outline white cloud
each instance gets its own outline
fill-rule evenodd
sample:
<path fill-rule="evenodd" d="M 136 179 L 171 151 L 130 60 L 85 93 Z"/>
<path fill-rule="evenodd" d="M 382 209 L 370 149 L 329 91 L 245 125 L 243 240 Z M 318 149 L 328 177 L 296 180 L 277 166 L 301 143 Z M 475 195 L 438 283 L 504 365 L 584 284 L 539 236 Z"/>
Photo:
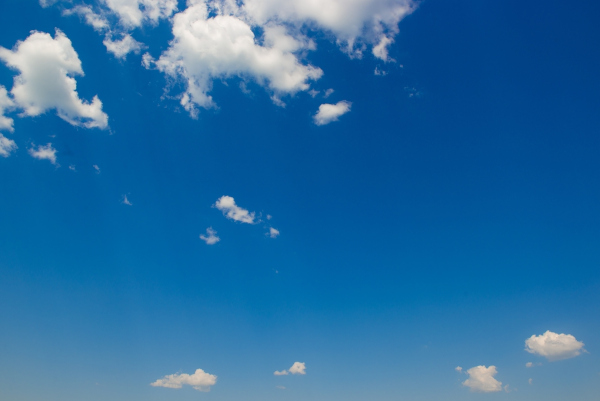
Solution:
<path fill-rule="evenodd" d="M 101 171 L 98 165 L 93 165 L 93 167 L 97 174 L 100 174 Z"/>
<path fill-rule="evenodd" d="M 393 39 L 388 37 L 384 35 L 381 38 L 378 44 L 374 46 L 372 52 L 374 56 L 386 62 L 393 61 L 393 59 L 389 58 L 388 53 L 388 48 L 394 41 Z"/>
<path fill-rule="evenodd" d="M 142 25 L 144 21 L 146 21 L 154 24 L 158 23 L 159 19 L 169 18 L 177 9 L 177 0 L 104 0 L 104 4 L 115 14 L 117 15 L 122 25 L 129 28 L 138 27 Z"/>
<path fill-rule="evenodd" d="M 102 110 L 102 103 L 96 95 L 90 103 L 81 100 L 76 90 L 77 83 L 73 76 L 84 76 L 79 57 L 66 35 L 57 29 L 54 40 L 50 34 L 34 31 L 26 40 L 17 42 L 13 50 L 0 47 L 0 59 L 6 63 L 10 68 L 17 70 L 19 74 L 15 79 L 11 93 L 16 105 L 24 110 L 23 114 L 29 116 L 37 116 L 49 110 L 56 110 L 58 116 L 73 125 L 89 128 L 108 128 L 108 117 Z"/>
<path fill-rule="evenodd" d="M 269 232 L 268 234 L 270 238 L 277 238 L 280 234 L 279 230 L 276 229 L 272 227 L 270 227 Z"/>
<path fill-rule="evenodd" d="M 265 36 L 263 45 L 258 44 L 251 26 L 246 22 L 232 15 L 217 15 L 209 18 L 209 11 L 205 2 L 196 0 L 184 11 L 173 16 L 173 32 L 174 38 L 170 43 L 169 49 L 165 51 L 155 63 L 158 69 L 173 78 L 185 81 L 187 88 L 181 99 L 182 106 L 193 116 L 197 115 L 197 107 L 209 108 L 214 106 L 214 102 L 210 94 L 213 79 L 224 79 L 236 76 L 250 78 L 267 87 L 274 95 L 274 99 L 280 100 L 280 95 L 291 94 L 309 89 L 308 81 L 320 78 L 322 74 L 321 69 L 308 65 L 303 65 L 292 52 L 302 48 L 310 47 L 310 43 L 288 35 L 283 28 L 264 25 Z"/>
<path fill-rule="evenodd" d="M 207 235 L 200 235 L 200 239 L 201 239 L 206 242 L 207 245 L 213 245 L 220 241 L 220 239 L 216 234 L 218 233 L 211 227 L 210 227 L 206 229 L 206 231 Z"/>
<path fill-rule="evenodd" d="M 534 335 L 525 341 L 526 345 L 525 350 L 530 353 L 542 356 L 551 361 L 573 358 L 581 354 L 581 352 L 585 352 L 584 348 L 584 343 L 577 340 L 573 335 L 567 334 L 558 334 L 547 330 L 543 335 L 538 336 Z"/>
<path fill-rule="evenodd" d="M 255 213 L 242 208 L 236 205 L 234 198 L 229 196 L 223 196 L 218 199 L 214 205 L 218 210 L 222 211 L 227 218 L 232 220 L 250 224 L 255 224 Z"/>
<path fill-rule="evenodd" d="M 347 101 L 341 101 L 336 104 L 321 104 L 317 112 L 313 118 L 316 125 L 325 125 L 338 120 L 339 117 L 349 112 L 351 108 L 351 103 Z"/>
<path fill-rule="evenodd" d="M 531 368 L 537 366 L 541 366 L 542 364 L 543 363 L 539 363 L 527 362 L 525 366 L 528 368 Z"/>
<path fill-rule="evenodd" d="M 133 205 L 129 200 L 127 197 L 127 195 L 123 195 L 122 204 L 130 206 L 134 206 Z"/>
<path fill-rule="evenodd" d="M 78 5 L 70 9 L 63 10 L 63 15 L 67 16 L 72 15 L 78 15 L 84 19 L 87 24 L 93 27 L 95 31 L 103 32 L 109 30 L 109 23 L 107 19 L 104 15 L 97 13 L 93 10 L 91 6 L 87 5 Z"/>
<path fill-rule="evenodd" d="M 197 369 L 193 375 L 185 374 L 174 374 L 165 376 L 161 379 L 159 379 L 152 383 L 151 386 L 158 387 L 163 387 L 175 389 L 180 389 L 184 385 L 188 385 L 199 391 L 210 391 L 210 387 L 216 384 L 217 376 L 207 373 L 201 369 Z"/>
<path fill-rule="evenodd" d="M 363 47 L 355 44 L 362 42 L 368 44 L 380 43 L 382 35 L 386 33 L 390 36 L 398 34 L 398 23 L 416 8 L 416 2 L 411 0 L 250 0 L 246 0 L 242 10 L 250 20 L 260 25 L 276 20 L 283 21 L 292 25 L 301 26 L 303 25 L 333 33 L 338 43 L 344 47 L 346 51 L 356 56 L 361 56 Z"/>
<path fill-rule="evenodd" d="M 276 376 L 280 376 L 287 375 L 290 373 L 286 370 L 281 370 L 283 371 L 275 371 L 274 374 Z"/>
<path fill-rule="evenodd" d="M 323 96 L 324 98 L 328 98 L 330 95 L 334 93 L 334 89 L 330 88 L 325 91 Z"/>
<path fill-rule="evenodd" d="M 18 148 L 16 144 L 13 140 L 7 138 L 0 134 L 0 156 L 5 157 L 11 156 L 10 155 L 10 153 L 14 151 Z"/>
<path fill-rule="evenodd" d="M 502 383 L 493 377 L 497 374 L 497 370 L 495 366 L 486 367 L 484 366 L 477 366 L 466 371 L 469 378 L 461 384 L 476 392 L 498 392 L 502 390 Z"/>
<path fill-rule="evenodd" d="M 114 41 L 108 36 L 106 36 L 103 43 L 109 52 L 113 53 L 115 57 L 123 59 L 131 52 L 138 54 L 144 47 L 143 43 L 136 41 L 130 34 L 126 34 L 119 40 Z"/>
<path fill-rule="evenodd" d="M 458 365 L 455 369 L 455 371 L 460 372 L 458 373 L 462 372 L 463 368 L 459 366 Z"/>
<path fill-rule="evenodd" d="M 42 160 L 49 160 L 52 164 L 56 164 L 56 155 L 57 151 L 53 148 L 51 142 L 46 145 L 40 145 L 36 148 L 30 148 L 28 151 L 31 156 L 37 159 Z"/>
<path fill-rule="evenodd" d="M 306 368 L 305 363 L 299 362 L 295 362 L 289 370 L 290 373 L 292 374 L 296 374 L 305 375 L 306 373 Z"/>
<path fill-rule="evenodd" d="M 77 171 L 75 165 L 70 165 L 68 166 L 69 170 L 76 172 Z"/>
<path fill-rule="evenodd" d="M 7 117 L 4 115 L 5 111 L 14 108 L 14 103 L 11 98 L 10 98 L 6 89 L 4 86 L 0 85 L 0 130 L 7 130 L 13 133 L 14 129 L 13 127 L 14 121 L 12 118 Z"/>

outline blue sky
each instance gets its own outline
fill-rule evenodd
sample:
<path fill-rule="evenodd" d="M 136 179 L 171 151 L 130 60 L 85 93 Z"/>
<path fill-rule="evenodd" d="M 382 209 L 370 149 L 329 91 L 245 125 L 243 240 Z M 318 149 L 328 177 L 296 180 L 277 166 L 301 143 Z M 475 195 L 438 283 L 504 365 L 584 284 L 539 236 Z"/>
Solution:
<path fill-rule="evenodd" d="M 596 400 L 600 389 L 598 346 L 600 342 L 600 157 L 600 98 L 600 29 L 596 21 L 600 6 L 595 2 L 483 1 L 323 0 L 319 2 L 250 0 L 234 2 L 155 0 L 65 1 L 3 0 L 0 4 L 0 323 L 0 399 L 19 401 L 128 400 L 298 401 L 303 400 Z"/>

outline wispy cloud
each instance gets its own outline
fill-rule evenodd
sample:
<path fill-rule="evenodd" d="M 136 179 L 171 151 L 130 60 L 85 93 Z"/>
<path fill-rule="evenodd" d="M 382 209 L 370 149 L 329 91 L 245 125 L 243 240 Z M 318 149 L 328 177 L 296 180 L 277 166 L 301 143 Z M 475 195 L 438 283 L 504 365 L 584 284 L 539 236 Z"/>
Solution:
<path fill-rule="evenodd" d="M 123 195 L 122 202 L 122 204 L 130 206 L 134 206 L 133 205 L 129 200 L 127 196 L 128 195 Z"/>
<path fill-rule="evenodd" d="M 200 235 L 200 239 L 201 239 L 206 242 L 207 245 L 213 245 L 220 241 L 220 238 L 216 235 L 217 233 L 218 232 L 211 228 L 213 227 L 210 227 L 206 229 L 206 231 L 207 235 Z"/>
<path fill-rule="evenodd" d="M 270 226 L 268 236 L 271 238 L 277 238 L 280 234 L 279 230 L 276 229 Z"/>

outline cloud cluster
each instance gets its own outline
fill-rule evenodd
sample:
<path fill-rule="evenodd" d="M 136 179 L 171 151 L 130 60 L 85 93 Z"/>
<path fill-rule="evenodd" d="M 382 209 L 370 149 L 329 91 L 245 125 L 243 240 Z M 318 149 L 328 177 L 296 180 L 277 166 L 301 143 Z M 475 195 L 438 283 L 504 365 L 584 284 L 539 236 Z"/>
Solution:
<path fill-rule="evenodd" d="M 76 89 L 77 84 L 74 77 L 84 75 L 80 60 L 70 41 L 64 33 L 57 29 L 54 38 L 48 33 L 33 31 L 27 39 L 18 42 L 12 50 L 0 47 L 0 59 L 9 67 L 17 71 L 19 75 L 15 77 L 13 86 L 10 92 L 12 98 L 8 104 L 6 93 L 0 94 L 0 104 L 3 109 L 12 105 L 23 110 L 22 115 L 29 116 L 37 116 L 54 109 L 59 117 L 75 126 L 90 128 L 99 128 L 103 129 L 108 127 L 108 117 L 102 110 L 102 103 L 96 95 L 90 103 L 80 99 Z M 12 129 L 12 120 L 2 120 L 4 125 Z"/>
<path fill-rule="evenodd" d="M 188 385 L 199 391 L 210 391 L 210 387 L 216 384 L 217 376 L 207 373 L 201 369 L 197 369 L 194 374 L 190 375 L 185 373 L 168 375 L 150 384 L 151 386 L 158 387 L 162 387 L 176 389 L 180 389 L 184 385 Z"/>
<path fill-rule="evenodd" d="M 470 377 L 462 383 L 464 386 L 469 387 L 471 391 L 478 392 L 498 392 L 502 390 L 502 383 L 493 377 L 497 374 L 497 370 L 495 366 L 486 367 L 482 365 L 481 366 L 477 366 L 467 370 L 466 374 Z"/>
<path fill-rule="evenodd" d="M 210 227 L 206 229 L 206 231 L 207 235 L 200 235 L 200 239 L 202 239 L 208 245 L 213 245 L 220 241 L 220 239 L 216 234 L 218 233 L 211 227 Z"/>
<path fill-rule="evenodd" d="M 224 216 L 228 219 L 244 223 L 251 224 L 255 224 L 255 219 L 256 217 L 254 212 L 250 212 L 246 209 L 239 207 L 235 202 L 234 198 L 230 196 L 223 196 L 218 199 L 214 205 L 214 207 L 223 212 Z"/>
<path fill-rule="evenodd" d="M 538 336 L 533 335 L 525 341 L 526 346 L 525 350 L 530 353 L 545 357 L 550 361 L 554 361 L 572 358 L 578 356 L 584 351 L 584 343 L 577 340 L 573 335 L 567 334 L 558 334 L 547 330 L 544 334 Z"/>
<path fill-rule="evenodd" d="M 276 371 L 274 373 L 275 376 L 281 376 L 291 374 L 305 375 L 306 373 L 306 364 L 302 362 L 295 362 L 288 370 Z"/>
<path fill-rule="evenodd" d="M 339 117 L 349 112 L 351 108 L 351 103 L 347 101 L 341 101 L 335 104 L 321 104 L 317 112 L 313 118 L 315 124 L 320 126 L 328 124 L 334 121 L 337 121 Z"/>

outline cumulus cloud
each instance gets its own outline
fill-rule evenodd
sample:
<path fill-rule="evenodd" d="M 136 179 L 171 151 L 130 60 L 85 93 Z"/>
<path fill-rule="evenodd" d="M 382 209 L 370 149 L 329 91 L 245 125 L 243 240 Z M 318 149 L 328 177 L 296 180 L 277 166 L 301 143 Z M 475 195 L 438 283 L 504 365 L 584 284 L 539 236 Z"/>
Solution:
<path fill-rule="evenodd" d="M 306 373 L 306 368 L 305 363 L 299 362 L 295 362 L 289 370 L 290 373 L 293 374 L 305 375 Z"/>
<path fill-rule="evenodd" d="M 577 340 L 573 335 L 567 334 L 558 334 L 547 330 L 544 334 L 538 336 L 533 335 L 525 341 L 526 346 L 525 350 L 530 353 L 542 356 L 550 361 L 554 361 L 572 358 L 577 356 L 584 352 L 584 343 Z"/>
<path fill-rule="evenodd" d="M 493 377 L 497 374 L 497 370 L 495 366 L 491 366 L 487 367 L 483 366 L 478 366 L 465 371 L 469 378 L 462 383 L 464 386 L 469 387 L 471 391 L 478 392 L 498 392 L 502 390 L 502 383 Z"/>
<path fill-rule="evenodd" d="M 2 157 L 6 157 L 10 156 L 10 154 L 18 148 L 15 142 L 12 140 L 3 136 L 4 135 L 0 134 L 0 156 Z"/>
<path fill-rule="evenodd" d="M 108 51 L 118 58 L 123 59 L 131 52 L 138 54 L 145 47 L 142 43 L 137 41 L 129 34 L 125 34 L 120 40 L 113 41 L 111 37 L 106 36 L 103 42 Z"/>
<path fill-rule="evenodd" d="M 280 376 L 292 374 L 297 375 L 295 374 L 304 375 L 306 374 L 306 367 L 305 363 L 299 362 L 295 362 L 288 370 L 276 371 L 274 373 L 275 376 Z"/>
<path fill-rule="evenodd" d="M 113 13 L 117 15 L 122 25 L 129 28 L 141 26 L 146 21 L 154 24 L 158 23 L 159 19 L 169 18 L 177 9 L 177 0 L 104 0 L 105 6 Z"/>
<path fill-rule="evenodd" d="M 276 229 L 272 227 L 270 227 L 269 232 L 268 234 L 270 238 L 277 238 L 280 234 L 279 230 Z"/>
<path fill-rule="evenodd" d="M 217 376 L 207 373 L 201 369 L 197 369 L 194 374 L 190 375 L 185 373 L 168 375 L 150 384 L 151 386 L 158 387 L 162 387 L 176 389 L 180 389 L 184 385 L 188 385 L 199 391 L 210 391 L 210 387 L 216 384 Z"/>
<path fill-rule="evenodd" d="M 78 15 L 83 18 L 86 23 L 91 26 L 97 31 L 102 32 L 109 30 L 109 22 L 105 16 L 94 11 L 91 6 L 87 5 L 78 5 L 70 9 L 63 10 L 63 15 L 67 16 L 72 15 Z"/>
<path fill-rule="evenodd" d="M 242 208 L 236 205 L 234 198 L 230 196 L 223 196 L 218 199 L 214 205 L 214 207 L 223 212 L 224 215 L 229 219 L 240 222 L 245 223 L 251 224 L 255 224 L 255 213 Z"/>
<path fill-rule="evenodd" d="M 206 231 L 207 235 L 200 235 L 200 239 L 201 239 L 206 242 L 207 245 L 213 245 L 220 241 L 220 239 L 216 234 L 218 233 L 211 227 L 210 227 L 206 229 Z"/>
<path fill-rule="evenodd" d="M 35 148 L 33 147 L 28 150 L 29 154 L 33 157 L 40 160 L 49 160 L 52 164 L 56 164 L 56 157 L 57 149 L 53 148 L 51 143 L 49 143 L 45 145 L 40 145 Z"/>
<path fill-rule="evenodd" d="M 250 78 L 267 87 L 274 95 L 274 99 L 280 100 L 280 95 L 290 94 L 309 89 L 309 81 L 319 79 L 323 73 L 319 68 L 302 64 L 293 52 L 311 46 L 309 42 L 288 35 L 282 27 L 264 25 L 264 45 L 258 43 L 251 25 L 236 16 L 219 14 L 212 17 L 206 3 L 202 1 L 192 1 L 186 10 L 175 15 L 173 19 L 173 38 L 169 47 L 154 64 L 161 71 L 173 78 L 183 80 L 187 87 L 181 98 L 181 105 L 193 116 L 197 115 L 197 107 L 209 108 L 214 106 L 214 102 L 210 94 L 213 79 L 224 79 L 236 76 Z"/>
<path fill-rule="evenodd" d="M 349 112 L 351 108 L 351 103 L 345 100 L 339 102 L 335 104 L 321 104 L 317 112 L 313 118 L 315 124 L 320 126 L 328 124 L 334 121 L 337 121 L 339 117 Z"/>
<path fill-rule="evenodd" d="M 462 372 L 463 368 L 459 366 L 458 365 L 455 369 L 455 371 L 459 372 L 460 373 Z"/>
<path fill-rule="evenodd" d="M 10 98 L 6 89 L 4 86 L 0 85 L 0 130 L 7 130 L 11 132 L 14 131 L 13 125 L 14 121 L 13 119 L 5 116 L 4 113 L 14 107 L 14 103 L 11 98 Z"/>
<path fill-rule="evenodd" d="M 47 33 L 33 31 L 26 40 L 17 42 L 12 51 L 0 46 L 0 59 L 9 67 L 18 71 L 19 75 L 15 78 L 11 94 L 16 105 L 24 110 L 23 114 L 29 116 L 37 116 L 49 110 L 56 110 L 58 116 L 73 125 L 88 128 L 108 128 L 108 117 L 102 110 L 102 103 L 96 95 L 90 103 L 81 100 L 76 89 L 77 84 L 74 76 L 84 76 L 80 60 L 70 41 L 64 33 L 57 29 L 54 38 Z"/>

